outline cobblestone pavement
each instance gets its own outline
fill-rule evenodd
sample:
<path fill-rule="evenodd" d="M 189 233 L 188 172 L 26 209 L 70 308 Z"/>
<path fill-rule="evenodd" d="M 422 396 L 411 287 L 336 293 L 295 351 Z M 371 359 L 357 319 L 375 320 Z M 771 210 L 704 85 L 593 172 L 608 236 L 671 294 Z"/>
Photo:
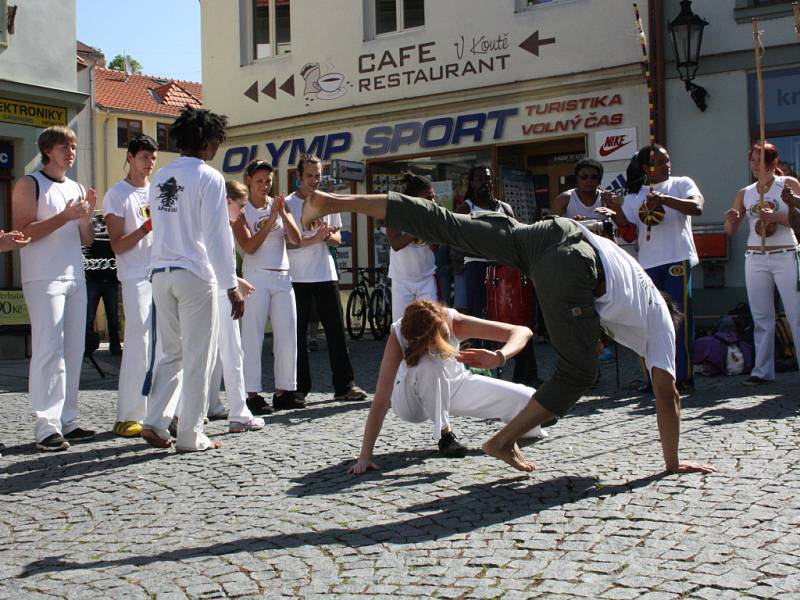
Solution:
<path fill-rule="evenodd" d="M 628 352 L 622 356 L 622 387 L 615 390 L 613 366 L 604 366 L 600 385 L 549 432 L 551 437 L 525 449 L 539 467 L 530 476 L 517 473 L 476 451 L 463 460 L 438 458 L 427 426 L 404 424 L 390 414 L 376 452 L 382 471 L 354 479 L 345 470 L 357 453 L 368 403 L 335 403 L 331 399 L 325 352 L 313 353 L 316 384 L 321 387 L 306 410 L 273 414 L 265 431 L 227 436 L 225 422 L 212 422 L 207 429 L 226 446 L 220 451 L 189 455 L 151 449 L 140 440 L 124 440 L 107 433 L 113 423 L 117 360 L 101 350 L 96 356 L 109 376 L 101 380 L 87 362 L 80 396 L 84 424 L 105 431 L 94 440 L 54 455 L 37 454 L 32 445 L 24 361 L 0 361 L 1 440 L 7 445 L 0 462 L 0 598 L 144 598 L 304 597 L 577 598 L 800 598 L 800 452 L 798 448 L 798 373 L 780 374 L 777 383 L 755 389 L 741 386 L 741 378 L 699 380 L 697 392 L 683 399 L 682 457 L 713 463 L 721 472 L 707 476 L 663 474 L 652 399 L 635 393 L 636 361 Z M 351 345 L 360 385 L 372 392 L 383 344 L 364 340 Z M 475 448 L 497 425 L 467 418 L 455 421 L 461 439 Z M 554 360 L 549 346 L 537 349 L 545 374 Z"/>

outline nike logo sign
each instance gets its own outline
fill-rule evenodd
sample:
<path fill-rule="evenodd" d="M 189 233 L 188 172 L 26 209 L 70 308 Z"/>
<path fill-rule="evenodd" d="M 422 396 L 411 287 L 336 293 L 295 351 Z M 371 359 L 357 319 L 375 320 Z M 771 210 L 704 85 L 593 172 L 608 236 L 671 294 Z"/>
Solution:
<path fill-rule="evenodd" d="M 625 136 L 621 136 L 618 138 L 614 137 L 610 139 L 607 139 L 601 147 L 598 152 L 601 157 L 606 157 L 611 154 L 630 143 L 632 140 L 624 141 Z"/>

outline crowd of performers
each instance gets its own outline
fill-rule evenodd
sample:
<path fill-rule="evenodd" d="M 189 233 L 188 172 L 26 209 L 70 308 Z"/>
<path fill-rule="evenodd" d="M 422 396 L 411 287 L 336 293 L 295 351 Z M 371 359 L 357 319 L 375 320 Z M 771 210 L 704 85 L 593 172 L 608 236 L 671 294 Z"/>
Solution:
<path fill-rule="evenodd" d="M 246 167 L 243 182 L 227 181 L 208 164 L 225 138 L 226 119 L 209 111 L 186 108 L 169 130 L 182 155 L 155 173 L 158 146 L 150 136 L 137 136 L 128 145 L 126 177 L 107 191 L 102 207 L 122 289 L 125 329 L 114 433 L 124 437 L 141 437 L 152 446 L 190 453 L 221 447 L 203 433 L 206 415 L 227 416 L 231 434 L 263 429 L 265 413 L 302 408 L 312 387 L 306 338 L 314 304 L 326 334 L 335 401 L 360 401 L 368 397 L 356 384 L 345 338 L 337 271 L 329 249 L 341 243 L 341 212 L 361 213 L 385 221 L 389 243 L 394 317 L 367 420 L 360 455 L 350 470 L 356 475 L 377 467 L 372 454 L 388 409 L 409 422 L 430 421 L 442 454 L 462 457 L 467 450 L 454 435 L 449 418 L 459 415 L 501 419 L 506 425 L 482 445 L 485 452 L 525 472 L 533 468 L 516 443 L 523 437 L 546 437 L 541 427 L 562 418 L 598 378 L 598 341 L 603 333 L 642 356 L 650 379 L 665 465 L 670 472 L 711 471 L 712 467 L 679 459 L 680 391 L 692 388 L 692 342 L 691 271 L 698 261 L 691 234 L 691 216 L 703 213 L 703 196 L 690 177 L 671 177 L 668 151 L 660 146 L 642 148 L 630 163 L 626 197 L 601 191 L 602 165 L 589 159 L 576 166 L 577 187 L 555 199 L 552 216 L 527 225 L 515 220 L 511 207 L 496 198 L 492 170 L 482 165 L 470 170 L 467 199 L 457 214 L 438 207 L 430 180 L 407 172 L 403 194 L 341 195 L 321 193 L 321 160 L 305 154 L 297 166 L 300 187 L 288 196 L 270 197 L 274 171 L 268 162 L 255 160 Z M 61 125 L 45 130 L 39 138 L 42 169 L 18 180 L 13 192 L 13 232 L 0 235 L 1 250 L 20 250 L 23 291 L 31 319 L 32 349 L 29 383 L 36 447 L 42 451 L 58 451 L 96 435 L 79 425 L 78 386 L 84 348 L 87 296 L 81 247 L 92 243 L 95 193 L 65 176 L 75 160 L 77 136 Z M 800 283 L 795 228 L 800 214 L 800 182 L 779 172 L 776 148 L 768 144 L 750 148 L 754 170 L 764 152 L 770 176 L 740 191 L 726 217 L 726 231 L 733 236 L 748 215 L 747 290 L 755 322 L 756 365 L 747 383 L 757 386 L 774 378 L 774 285 L 779 290 L 795 341 L 800 339 Z M 487 271 L 497 265 L 512 268 L 532 284 L 548 336 L 557 356 L 554 374 L 541 384 L 536 377 L 530 323 L 486 320 Z M 444 246 L 464 253 L 460 312 L 437 302 L 435 254 Z M 262 347 L 267 319 L 272 327 L 275 390 L 269 403 L 262 387 Z M 639 263 L 591 225 L 602 219 L 614 221 L 621 238 L 639 241 Z M 511 382 L 474 373 L 475 369 L 497 369 L 513 358 L 522 367 Z M 227 391 L 228 410 L 217 400 L 222 377 Z M 242 254 L 241 277 L 237 276 L 236 245 Z M 765 247 L 760 227 L 769 230 Z M 761 184 L 769 206 L 759 199 Z"/>

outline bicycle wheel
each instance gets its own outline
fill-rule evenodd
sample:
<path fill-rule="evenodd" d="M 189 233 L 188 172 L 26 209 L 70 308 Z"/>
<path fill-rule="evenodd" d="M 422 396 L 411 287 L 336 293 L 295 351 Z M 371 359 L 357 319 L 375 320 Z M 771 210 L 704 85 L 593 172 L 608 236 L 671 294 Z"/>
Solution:
<path fill-rule="evenodd" d="M 391 300 L 387 289 L 375 289 L 370 299 L 370 328 L 374 339 L 379 340 L 383 339 L 388 333 L 391 322 Z"/>
<path fill-rule="evenodd" d="M 346 327 L 351 338 L 355 340 L 361 338 L 364 333 L 367 324 L 368 302 L 366 292 L 361 288 L 356 287 L 350 294 L 347 302 L 346 311 Z"/>

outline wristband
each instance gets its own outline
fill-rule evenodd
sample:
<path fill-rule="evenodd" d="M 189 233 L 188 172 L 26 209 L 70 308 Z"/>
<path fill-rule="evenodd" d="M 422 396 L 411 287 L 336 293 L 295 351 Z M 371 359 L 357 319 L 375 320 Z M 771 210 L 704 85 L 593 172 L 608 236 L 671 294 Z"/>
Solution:
<path fill-rule="evenodd" d="M 143 224 L 141 227 L 145 233 L 152 231 L 152 221 L 151 219 L 147 219 Z"/>
<path fill-rule="evenodd" d="M 497 356 L 500 361 L 498 368 L 502 368 L 506 365 L 507 359 L 505 355 L 503 354 L 502 350 L 499 349 L 495 351 L 495 355 Z"/>

